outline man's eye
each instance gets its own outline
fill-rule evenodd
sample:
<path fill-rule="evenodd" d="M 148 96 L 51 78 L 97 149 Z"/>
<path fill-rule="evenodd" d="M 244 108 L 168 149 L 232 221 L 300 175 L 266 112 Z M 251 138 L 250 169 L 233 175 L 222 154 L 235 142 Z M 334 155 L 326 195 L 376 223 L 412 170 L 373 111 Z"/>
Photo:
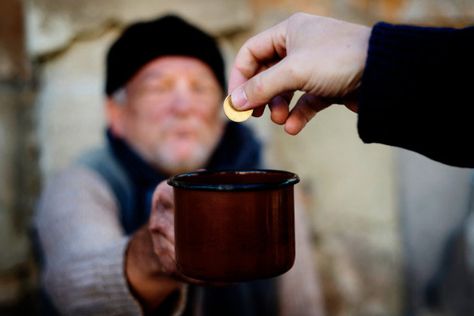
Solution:
<path fill-rule="evenodd" d="M 195 92 L 203 92 L 207 89 L 203 86 L 197 85 L 199 86 L 195 86 L 194 89 Z"/>
<path fill-rule="evenodd" d="M 202 84 L 197 84 L 193 86 L 193 90 L 198 93 L 206 93 L 213 89 L 212 88 L 210 85 Z"/>
<path fill-rule="evenodd" d="M 156 92 L 167 92 L 171 90 L 172 88 L 172 84 L 168 82 L 162 82 L 154 84 L 149 87 L 151 91 Z"/>
<path fill-rule="evenodd" d="M 170 90 L 170 89 L 169 85 L 156 85 L 158 86 L 154 87 L 154 90 L 158 92 L 165 92 Z"/>

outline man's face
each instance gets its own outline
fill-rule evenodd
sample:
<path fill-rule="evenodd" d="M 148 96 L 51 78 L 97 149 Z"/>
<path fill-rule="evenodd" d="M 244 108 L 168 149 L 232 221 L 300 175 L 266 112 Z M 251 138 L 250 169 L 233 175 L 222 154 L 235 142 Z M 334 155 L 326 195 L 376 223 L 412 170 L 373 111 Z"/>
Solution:
<path fill-rule="evenodd" d="M 168 56 L 158 58 L 144 66 L 128 83 L 125 89 L 124 104 L 117 104 L 112 100 L 112 105 L 120 113 L 109 118 L 113 133 L 122 138 L 140 154 L 144 159 L 155 167 L 171 174 L 193 170 L 204 166 L 215 147 L 222 134 L 223 126 L 223 120 L 220 111 L 220 105 L 223 96 L 219 85 L 212 71 L 206 64 L 195 58 L 178 56 Z"/>

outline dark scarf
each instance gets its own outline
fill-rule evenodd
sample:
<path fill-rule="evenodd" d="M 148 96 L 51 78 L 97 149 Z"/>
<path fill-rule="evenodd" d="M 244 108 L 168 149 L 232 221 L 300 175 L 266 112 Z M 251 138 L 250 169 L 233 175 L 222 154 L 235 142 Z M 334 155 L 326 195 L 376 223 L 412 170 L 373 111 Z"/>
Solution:
<path fill-rule="evenodd" d="M 131 234 L 145 223 L 148 219 L 150 212 L 152 195 L 154 190 L 159 183 L 171 176 L 155 169 L 148 164 L 132 149 L 121 139 L 114 136 L 107 130 L 107 140 L 114 156 L 126 171 L 133 184 L 134 190 L 133 214 L 122 214 L 122 224 L 127 234 Z M 259 142 L 248 128 L 240 124 L 232 123 L 227 123 L 223 136 L 204 169 L 211 170 L 240 169 L 252 169 L 261 167 L 261 146 Z"/>

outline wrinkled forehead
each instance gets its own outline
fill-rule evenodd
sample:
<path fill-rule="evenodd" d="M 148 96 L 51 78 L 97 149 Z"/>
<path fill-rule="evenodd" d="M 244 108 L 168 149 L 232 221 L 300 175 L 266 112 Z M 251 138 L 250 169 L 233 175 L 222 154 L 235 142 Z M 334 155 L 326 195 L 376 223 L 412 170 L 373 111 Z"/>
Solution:
<path fill-rule="evenodd" d="M 210 67 L 202 61 L 194 57 L 174 55 L 170 55 L 157 58 L 144 65 L 130 81 L 147 81 L 163 77 L 170 78 L 177 78 L 182 77 L 193 78 L 205 81 L 212 81 L 218 86 L 218 81 Z"/>

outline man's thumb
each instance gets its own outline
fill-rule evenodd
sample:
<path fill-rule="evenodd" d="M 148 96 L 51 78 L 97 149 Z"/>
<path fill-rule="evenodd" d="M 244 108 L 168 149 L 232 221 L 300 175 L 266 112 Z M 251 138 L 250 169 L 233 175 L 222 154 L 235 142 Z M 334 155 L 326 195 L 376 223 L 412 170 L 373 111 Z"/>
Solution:
<path fill-rule="evenodd" d="M 232 105 L 238 110 L 245 110 L 261 106 L 270 102 L 272 98 L 284 92 L 293 91 L 299 89 L 298 80 L 295 80 L 293 72 L 289 70 L 288 61 L 286 58 L 278 63 L 259 73 L 249 79 L 249 80 L 238 87 L 231 93 Z"/>

